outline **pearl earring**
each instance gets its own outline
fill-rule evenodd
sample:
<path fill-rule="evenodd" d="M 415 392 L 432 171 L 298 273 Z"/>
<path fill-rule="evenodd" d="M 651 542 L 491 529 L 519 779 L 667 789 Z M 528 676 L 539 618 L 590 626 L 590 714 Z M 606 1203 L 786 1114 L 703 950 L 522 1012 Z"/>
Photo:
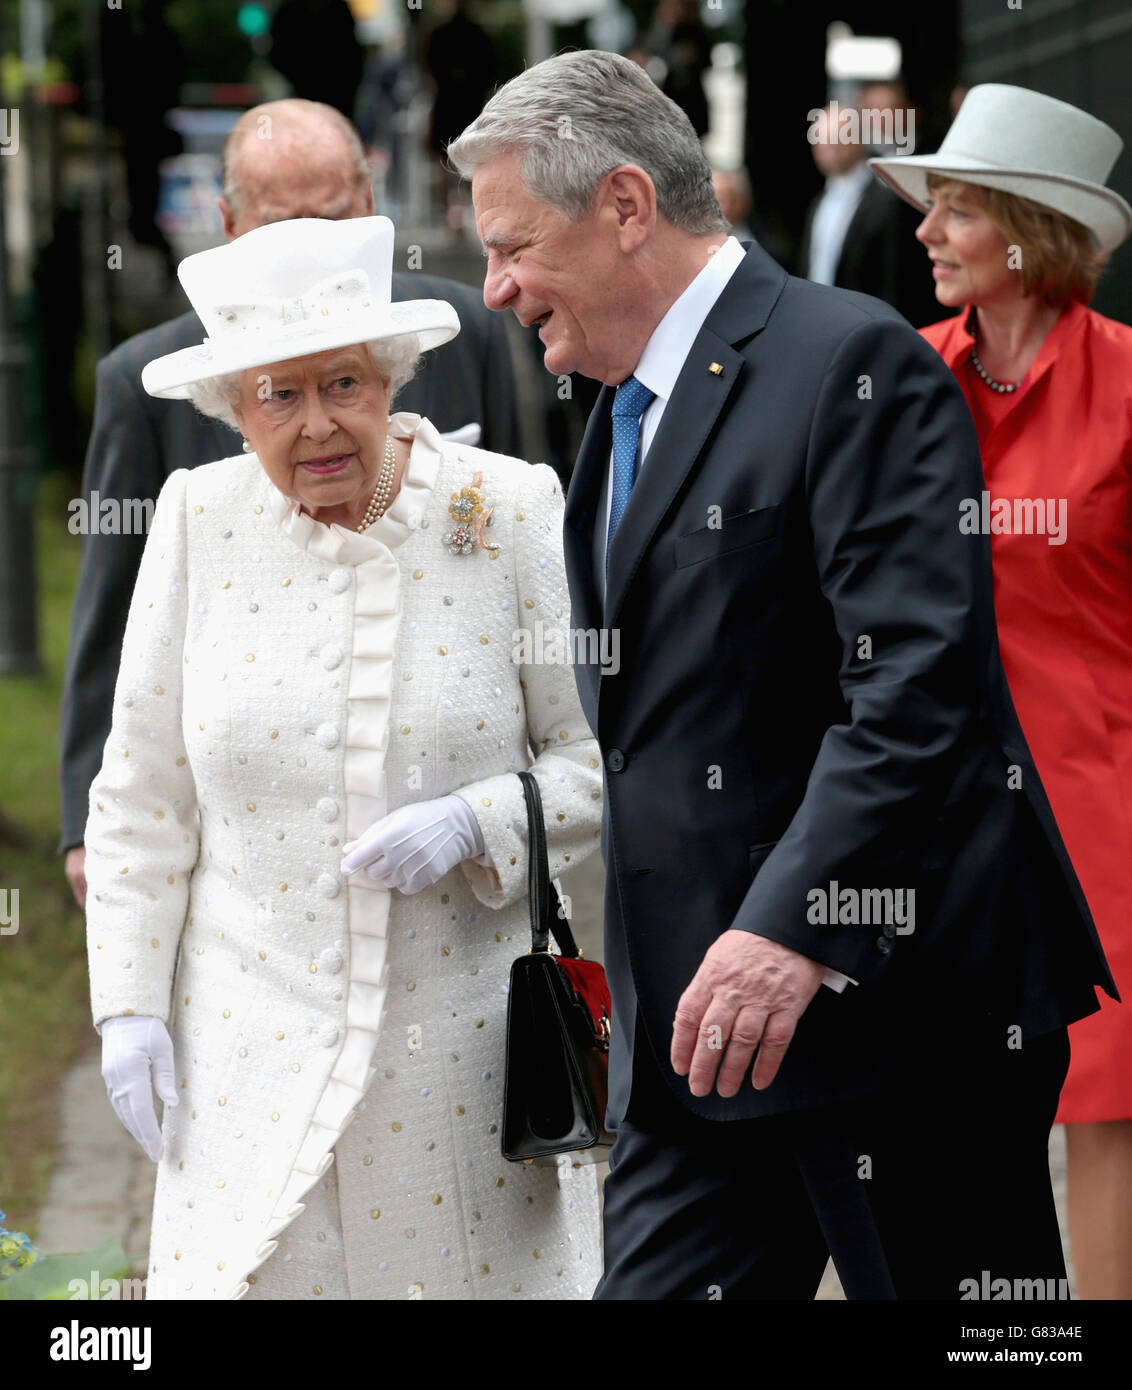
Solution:
<path fill-rule="evenodd" d="M 249 441 L 245 437 L 242 447 L 244 452 L 249 453 L 253 452 L 253 447 Z"/>

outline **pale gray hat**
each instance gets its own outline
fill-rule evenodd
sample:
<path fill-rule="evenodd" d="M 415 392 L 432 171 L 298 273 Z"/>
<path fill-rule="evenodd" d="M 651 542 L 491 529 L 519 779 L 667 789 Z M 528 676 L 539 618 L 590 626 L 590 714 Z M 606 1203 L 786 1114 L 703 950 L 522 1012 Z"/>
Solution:
<path fill-rule="evenodd" d="M 926 177 L 934 173 L 1020 196 L 1070 217 L 1086 227 L 1098 252 L 1110 252 L 1132 232 L 1132 206 L 1105 184 L 1124 144 L 1113 128 L 1072 105 L 1027 88 L 993 83 L 971 87 L 936 155 L 871 158 L 868 165 L 901 196 L 926 213 L 932 205 Z"/>

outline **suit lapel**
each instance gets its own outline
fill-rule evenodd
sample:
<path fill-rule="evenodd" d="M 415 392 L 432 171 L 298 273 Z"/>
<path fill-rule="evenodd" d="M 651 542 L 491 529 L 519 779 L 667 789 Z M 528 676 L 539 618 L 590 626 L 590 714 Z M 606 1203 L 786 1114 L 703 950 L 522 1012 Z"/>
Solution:
<path fill-rule="evenodd" d="M 634 485 L 608 555 L 605 624 L 613 628 L 628 588 L 652 537 L 700 454 L 745 365 L 741 356 L 705 327 L 696 338 L 664 412 L 663 417 Z"/>
<path fill-rule="evenodd" d="M 611 408 L 614 390 L 604 386 L 591 413 L 572 475 L 565 505 L 564 526 L 564 548 L 566 571 L 571 599 L 572 627 L 595 631 L 602 626 L 602 606 L 593 571 L 593 534 L 596 517 L 600 513 L 602 492 L 611 442 Z M 594 713 L 596 709 L 599 673 L 588 666 L 578 666 L 577 672 L 588 688 Z"/>
<path fill-rule="evenodd" d="M 750 368 L 733 345 L 745 342 L 762 329 L 789 276 L 756 244 L 752 244 L 706 319 L 689 352 L 630 497 L 608 557 L 608 582 L 604 611 L 606 627 L 614 627 L 628 589 L 652 538 L 699 456 L 740 379 Z M 602 442 L 609 453 L 608 403 L 605 408 L 606 424 Z"/>
<path fill-rule="evenodd" d="M 590 416 L 569 487 L 564 516 L 564 551 L 574 627 L 589 630 L 614 627 L 627 589 L 656 530 L 704 446 L 747 365 L 734 347 L 762 329 L 789 276 L 756 243 L 751 245 L 693 343 L 648 454 L 641 480 L 634 486 L 609 556 L 607 594 L 603 607 L 593 573 L 594 524 L 601 511 L 611 444 L 611 411 L 614 389 L 604 387 Z M 597 713 L 602 682 L 598 668 L 582 664 L 576 668 L 581 698 L 592 729 L 598 730 Z"/>

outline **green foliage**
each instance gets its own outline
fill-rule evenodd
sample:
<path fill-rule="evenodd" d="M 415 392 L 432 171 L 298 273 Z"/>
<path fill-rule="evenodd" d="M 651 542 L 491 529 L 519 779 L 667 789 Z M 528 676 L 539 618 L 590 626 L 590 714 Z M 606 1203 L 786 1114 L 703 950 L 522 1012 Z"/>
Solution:
<path fill-rule="evenodd" d="M 36 1261 L 38 1254 L 26 1233 L 10 1231 L 3 1226 L 7 1214 L 0 1209 L 0 1299 L 4 1296 L 2 1286 Z"/>
<path fill-rule="evenodd" d="M 78 1048 L 95 1037 L 90 1025 L 83 918 L 72 899 L 56 849 L 58 834 L 58 705 L 72 600 L 77 577 L 79 539 L 66 531 L 66 502 L 74 481 L 60 472 L 40 484 L 37 511 L 37 589 L 21 595 L 22 602 L 38 604 L 42 674 L 0 677 L 0 811 L 22 840 L 0 838 L 0 887 L 19 890 L 19 933 L 0 939 L 0 1195 L 20 1225 L 30 1227 L 44 1197 L 53 1159 L 57 1096 L 62 1077 Z"/>
<path fill-rule="evenodd" d="M 59 1301 L 82 1297 L 82 1293 L 70 1286 L 79 1282 L 90 1299 L 121 1298 L 121 1281 L 130 1276 L 131 1263 L 118 1240 L 114 1239 L 90 1252 L 43 1256 L 22 1268 L 0 1283 L 0 1301 Z M 97 1288 L 91 1288 L 92 1276 Z"/>

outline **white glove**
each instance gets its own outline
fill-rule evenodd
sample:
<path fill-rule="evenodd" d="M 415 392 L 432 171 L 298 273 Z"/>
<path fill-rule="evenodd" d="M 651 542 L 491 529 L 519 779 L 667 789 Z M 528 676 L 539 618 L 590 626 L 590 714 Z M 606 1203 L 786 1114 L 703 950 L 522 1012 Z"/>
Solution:
<path fill-rule="evenodd" d="M 407 894 L 414 894 L 434 884 L 463 860 L 483 856 L 485 851 L 481 830 L 472 811 L 459 796 L 449 796 L 402 807 L 374 823 L 356 840 L 345 844 L 341 872 L 350 874 L 364 868 L 368 877 Z"/>
<path fill-rule="evenodd" d="M 154 1089 L 166 1105 L 175 1106 L 179 1103 L 175 1088 L 173 1045 L 163 1021 L 151 1016 L 122 1015 L 109 1018 L 102 1023 L 102 1073 L 110 1100 L 121 1122 L 154 1162 L 160 1159 L 163 1145 L 152 1096 Z"/>

